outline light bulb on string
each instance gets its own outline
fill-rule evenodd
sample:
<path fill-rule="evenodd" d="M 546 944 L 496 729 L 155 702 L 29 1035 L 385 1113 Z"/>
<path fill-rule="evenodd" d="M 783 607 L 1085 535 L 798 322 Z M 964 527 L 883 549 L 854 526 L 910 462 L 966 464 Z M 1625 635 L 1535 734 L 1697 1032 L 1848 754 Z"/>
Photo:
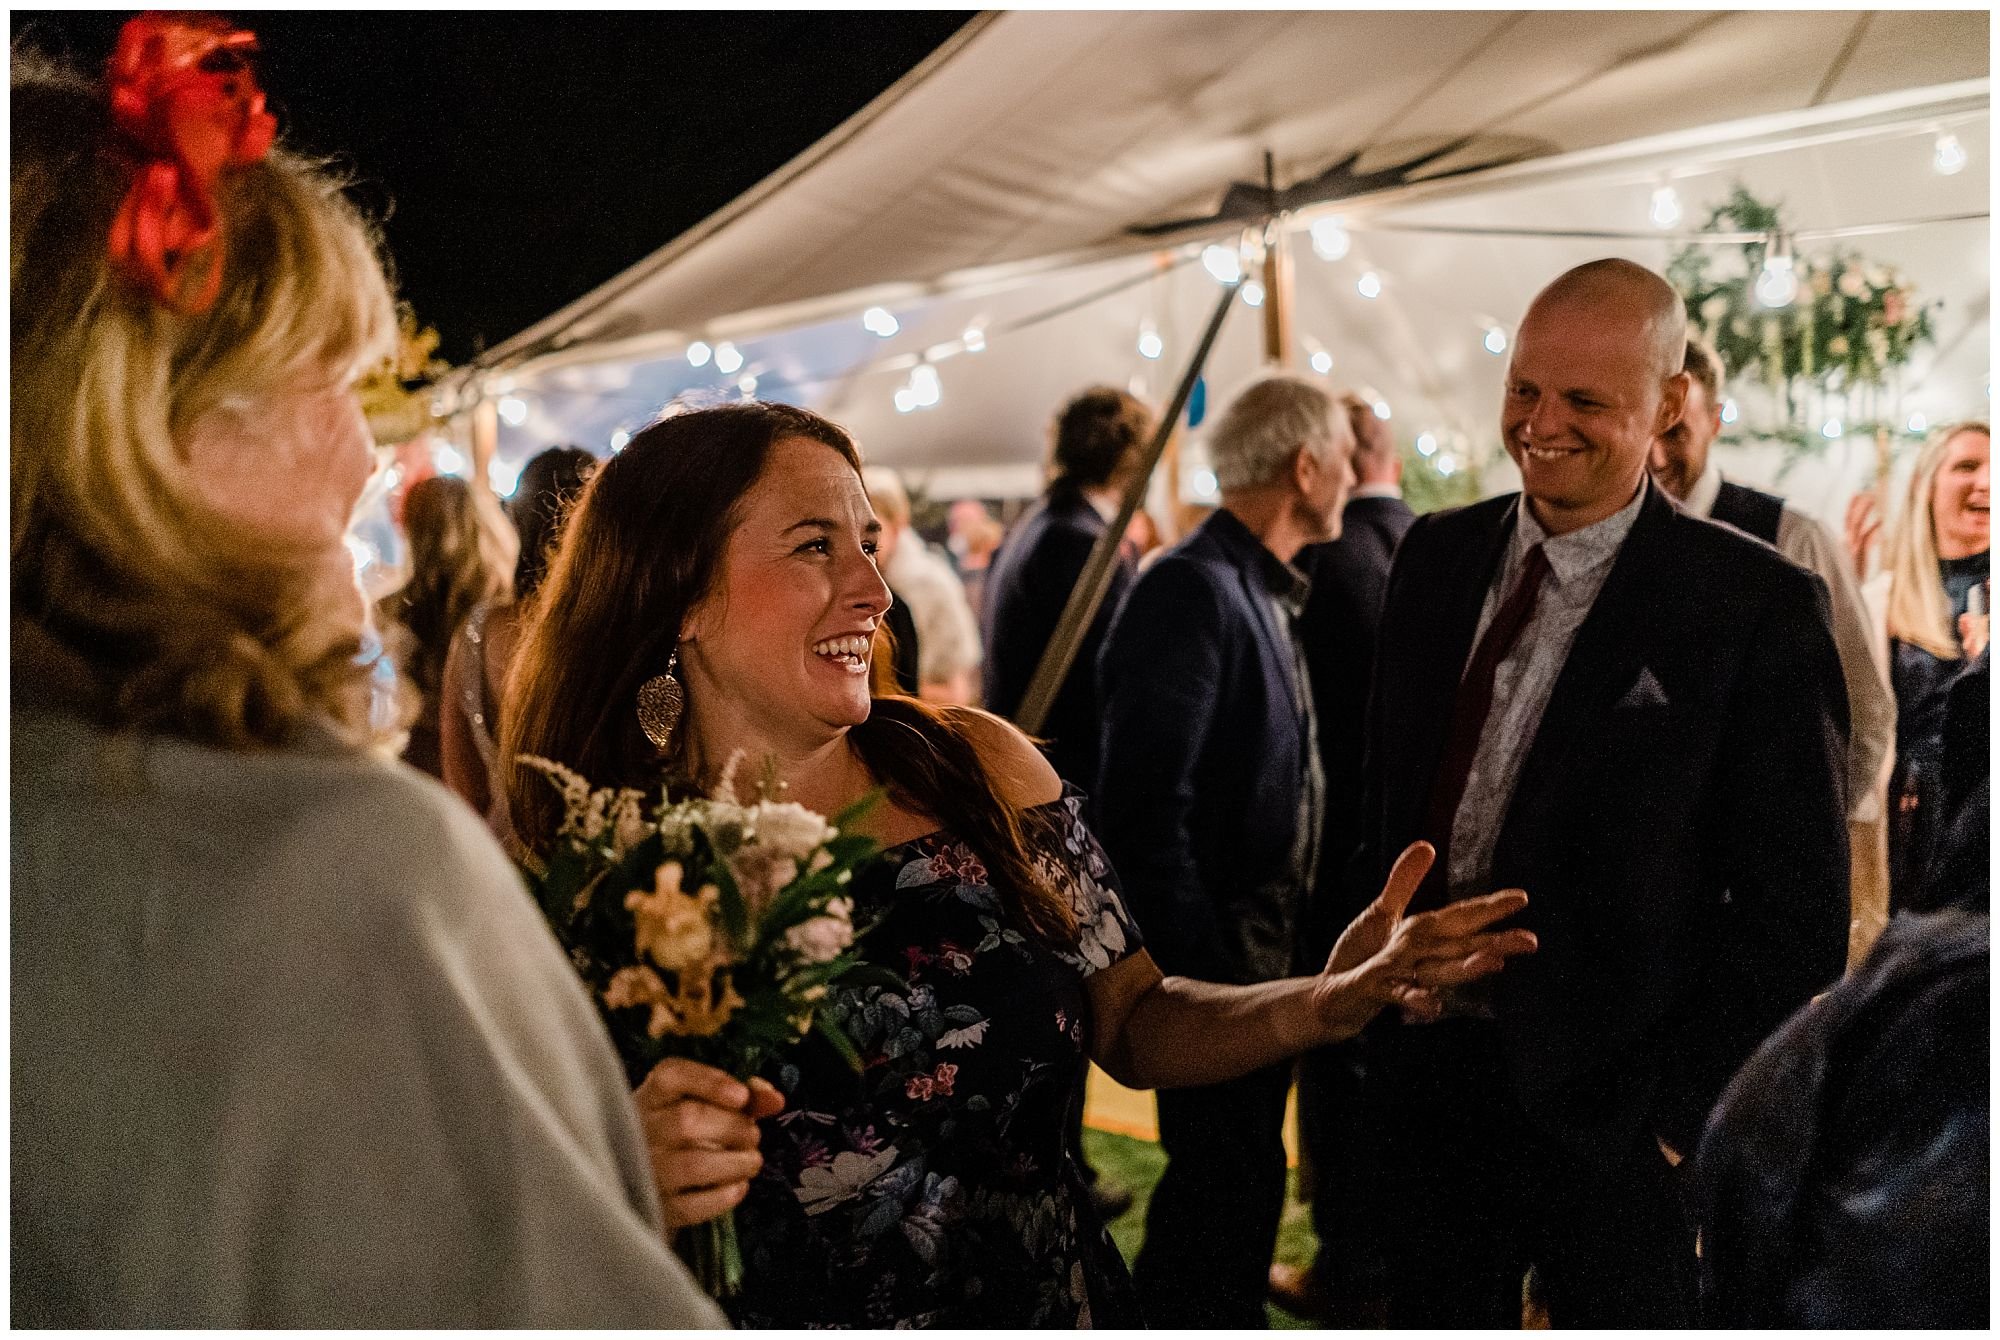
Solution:
<path fill-rule="evenodd" d="M 501 399 L 497 406 L 497 413 L 501 420 L 511 426 L 518 427 L 525 423 L 528 416 L 528 405 L 517 397 L 509 396 Z"/>
<path fill-rule="evenodd" d="M 1454 455 L 1448 451 L 1435 457 L 1434 462 L 1436 468 L 1441 475 L 1448 477 L 1454 473 L 1457 468 L 1457 461 Z"/>
<path fill-rule="evenodd" d="M 1310 356 L 1309 363 L 1313 371 L 1321 375 L 1326 375 L 1331 372 L 1334 360 L 1329 352 L 1322 348 L 1314 351 Z"/>
<path fill-rule="evenodd" d="M 1242 299 L 1246 305 L 1253 307 L 1260 307 L 1265 299 L 1265 291 L 1263 286 L 1260 282 L 1253 280 L 1244 284 L 1240 290 Z"/>
<path fill-rule="evenodd" d="M 1429 432 L 1423 432 L 1418 435 L 1415 442 L 1415 447 L 1419 454 L 1427 458 L 1432 456 L 1438 451 L 1438 442 L 1436 436 Z"/>
<path fill-rule="evenodd" d="M 963 332 L 962 341 L 965 351 L 969 353 L 980 353 L 986 348 L 986 335 L 983 327 L 975 325 L 969 327 Z"/>
<path fill-rule="evenodd" d="M 759 384 L 758 379 L 754 374 L 746 374 L 739 379 L 737 384 L 739 392 L 745 400 L 754 398 Z"/>
<path fill-rule="evenodd" d="M 1235 250 L 1213 243 L 1202 251 L 1202 263 L 1207 272 L 1220 283 L 1233 283 L 1242 277 L 1241 259 Z"/>
<path fill-rule="evenodd" d="M 1967 165 L 1968 155 L 1954 134 L 1946 132 L 1938 135 L 1934 149 L 1933 166 L 1935 171 L 1942 175 L 1955 175 Z"/>
<path fill-rule="evenodd" d="M 1164 342 L 1151 321 L 1145 321 L 1141 325 L 1137 341 L 1137 349 L 1141 356 L 1150 360 L 1157 360 L 1162 356 L 1164 349 Z"/>
<path fill-rule="evenodd" d="M 1386 421 L 1391 418 L 1391 408 L 1386 400 L 1377 399 L 1373 402 L 1372 410 L 1375 417 L 1380 420 Z"/>
<path fill-rule="evenodd" d="M 865 329 L 881 338 L 888 338 L 897 333 L 900 328 L 897 318 L 885 308 L 873 305 L 864 312 L 862 320 Z"/>
<path fill-rule="evenodd" d="M 717 370 L 725 375 L 734 375 L 743 365 L 744 357 L 733 343 L 725 341 L 717 345 L 714 350 L 714 360 Z"/>
<path fill-rule="evenodd" d="M 1379 296 L 1382 291 L 1382 281 L 1375 271 L 1370 270 L 1362 274 L 1357 282 L 1357 291 L 1363 297 L 1371 300 Z"/>
<path fill-rule="evenodd" d="M 1721 421 L 1726 424 L 1732 424 L 1736 422 L 1739 416 L 1738 407 L 1733 398 L 1726 398 L 1721 410 Z"/>
<path fill-rule="evenodd" d="M 1671 184 L 1662 184 L 1652 192 L 1649 216 L 1653 225 L 1662 230 L 1671 230 L 1681 222 L 1682 210 L 1677 192 Z"/>
<path fill-rule="evenodd" d="M 1507 347 L 1507 338 L 1505 333 L 1498 325 L 1489 325 L 1486 329 L 1483 340 L 1483 347 L 1491 354 L 1497 356 L 1505 353 Z"/>
<path fill-rule="evenodd" d="M 1764 264 L 1755 284 L 1755 292 L 1760 304 L 1768 308 L 1778 309 L 1790 306 L 1798 294 L 1799 282 L 1794 269 L 1789 236 L 1781 232 L 1772 234 L 1767 244 Z"/>
<path fill-rule="evenodd" d="M 1907 424 L 1908 431 L 1912 434 L 1922 435 L 1926 430 L 1928 425 L 1926 416 L 1921 411 L 1912 413 L 1909 417 Z"/>
<path fill-rule="evenodd" d="M 431 452 L 433 464 L 439 474 L 463 478 L 466 468 L 464 455 L 453 445 L 447 442 L 437 444 Z"/>
<path fill-rule="evenodd" d="M 698 368 L 705 367 L 709 362 L 713 353 L 712 347 L 705 342 L 697 340 L 686 349 L 686 357 L 691 366 Z"/>
<path fill-rule="evenodd" d="M 894 394 L 894 403 L 898 413 L 909 413 L 917 408 L 914 394 L 908 386 L 898 387 Z"/>
<path fill-rule="evenodd" d="M 488 464 L 488 482 L 494 493 L 501 498 L 513 498 L 518 486 L 521 466 L 506 461 L 497 456 Z"/>
<path fill-rule="evenodd" d="M 1836 417 L 1827 420 L 1821 427 L 1821 435 L 1830 440 L 1837 440 L 1843 435 L 1844 429 L 1840 420 Z"/>
<path fill-rule="evenodd" d="M 1341 260 L 1348 252 L 1351 246 L 1351 238 L 1339 216 L 1331 216 L 1316 220 L 1310 230 L 1313 248 L 1321 259 L 1330 262 Z"/>
<path fill-rule="evenodd" d="M 609 441 L 610 450 L 615 454 L 621 451 L 629 443 L 631 435 L 628 430 L 621 428 L 611 433 Z"/>
<path fill-rule="evenodd" d="M 941 398 L 941 385 L 937 369 L 929 363 L 920 363 L 911 371 L 910 387 L 918 408 L 928 408 L 937 405 Z"/>

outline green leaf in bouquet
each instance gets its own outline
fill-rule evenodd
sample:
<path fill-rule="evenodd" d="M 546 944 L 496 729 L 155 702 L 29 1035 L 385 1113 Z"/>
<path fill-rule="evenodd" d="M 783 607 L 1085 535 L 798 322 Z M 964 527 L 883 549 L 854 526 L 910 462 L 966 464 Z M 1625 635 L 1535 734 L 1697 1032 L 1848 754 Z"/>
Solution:
<path fill-rule="evenodd" d="M 733 944 L 742 949 L 750 944 L 749 914 L 747 904 L 735 879 L 726 862 L 718 859 L 711 864 L 708 872 L 719 891 L 718 905 L 724 930 Z"/>
<path fill-rule="evenodd" d="M 899 993 L 907 992 L 908 984 L 902 977 L 879 964 L 858 961 L 834 978 L 834 983 L 844 990 L 859 990 L 872 986 Z"/>
<path fill-rule="evenodd" d="M 846 838 L 852 828 L 886 797 L 886 788 L 879 787 L 870 791 L 832 817 L 828 822 Z"/>
<path fill-rule="evenodd" d="M 847 1065 L 857 1073 L 863 1069 L 862 1058 L 852 1041 L 841 1026 L 829 1018 L 824 1011 L 816 1011 L 813 1018 L 813 1030 L 828 1043 Z"/>

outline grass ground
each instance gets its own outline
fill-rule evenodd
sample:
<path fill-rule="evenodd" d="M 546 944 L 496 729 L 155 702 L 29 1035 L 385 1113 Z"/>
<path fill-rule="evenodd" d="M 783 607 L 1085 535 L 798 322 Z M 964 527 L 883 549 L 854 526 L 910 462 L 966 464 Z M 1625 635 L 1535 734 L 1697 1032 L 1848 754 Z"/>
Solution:
<path fill-rule="evenodd" d="M 1165 1157 L 1158 1144 L 1087 1127 L 1084 1132 L 1084 1146 L 1089 1163 L 1103 1175 L 1134 1191 L 1133 1207 L 1109 1225 L 1111 1235 L 1129 1265 L 1135 1259 L 1144 1235 L 1145 1214 L 1153 1187 L 1164 1168 Z M 1307 1208 L 1295 1199 L 1297 1170 L 1293 1168 L 1279 1232 L 1277 1260 L 1303 1265 L 1311 1260 L 1317 1247 Z M 1307 1329 L 1309 1324 L 1267 1304 L 1267 1312 L 1274 1329 Z"/>

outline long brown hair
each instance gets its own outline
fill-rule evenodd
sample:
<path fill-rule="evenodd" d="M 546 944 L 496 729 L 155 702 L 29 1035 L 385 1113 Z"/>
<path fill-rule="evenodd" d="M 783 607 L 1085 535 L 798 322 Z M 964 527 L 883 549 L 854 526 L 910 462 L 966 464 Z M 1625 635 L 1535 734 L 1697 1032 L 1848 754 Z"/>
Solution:
<path fill-rule="evenodd" d="M 477 605 L 504 595 L 509 588 L 495 533 L 507 524 L 503 517 L 482 518 L 475 489 L 463 479 L 440 475 L 428 477 L 412 485 L 404 500 L 404 525 L 410 549 L 411 575 L 405 586 L 384 600 L 384 610 L 409 633 L 406 670 L 426 697 L 434 700 L 440 688 L 445 660 L 453 638 Z"/>
<path fill-rule="evenodd" d="M 771 450 L 781 439 L 804 438 L 833 448 L 859 473 L 860 453 L 845 430 L 814 413 L 787 405 L 750 402 L 671 414 L 638 434 L 600 469 L 574 507 L 536 601 L 508 687 L 502 738 L 515 831 L 531 853 L 546 850 L 561 822 L 560 801 L 542 777 L 518 763 L 522 754 L 554 759 L 586 776 L 593 786 L 656 787 L 664 773 L 678 785 L 691 783 L 682 731 L 664 759 L 640 729 L 635 707 L 639 686 L 666 669 L 689 611 L 710 591 L 743 499 L 762 473 Z M 955 712 L 894 695 L 877 696 L 869 719 L 849 732 L 858 756 L 898 804 L 936 818 L 980 855 L 1012 919 L 1039 938 L 1062 945 L 1074 937 L 1074 914 L 1034 857 L 1030 831 L 1039 818 L 1008 804 L 1000 795 Z"/>

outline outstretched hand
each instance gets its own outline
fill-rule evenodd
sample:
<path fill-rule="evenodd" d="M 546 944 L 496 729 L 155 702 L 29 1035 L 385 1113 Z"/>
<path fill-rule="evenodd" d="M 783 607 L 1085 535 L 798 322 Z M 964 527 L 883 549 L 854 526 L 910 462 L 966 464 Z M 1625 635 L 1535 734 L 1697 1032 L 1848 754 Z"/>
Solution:
<path fill-rule="evenodd" d="M 1510 957 L 1536 950 L 1534 933 L 1518 928 L 1494 932 L 1487 927 L 1522 910 L 1529 902 L 1524 890 L 1504 890 L 1408 918 L 1406 910 L 1437 856 L 1428 842 L 1416 842 L 1399 856 L 1379 897 L 1344 930 L 1314 988 L 1314 1005 L 1336 1040 L 1357 1034 L 1386 1004 L 1398 1003 L 1413 1020 L 1435 1019 L 1442 1010 L 1438 990 L 1467 983 L 1499 971 Z"/>

